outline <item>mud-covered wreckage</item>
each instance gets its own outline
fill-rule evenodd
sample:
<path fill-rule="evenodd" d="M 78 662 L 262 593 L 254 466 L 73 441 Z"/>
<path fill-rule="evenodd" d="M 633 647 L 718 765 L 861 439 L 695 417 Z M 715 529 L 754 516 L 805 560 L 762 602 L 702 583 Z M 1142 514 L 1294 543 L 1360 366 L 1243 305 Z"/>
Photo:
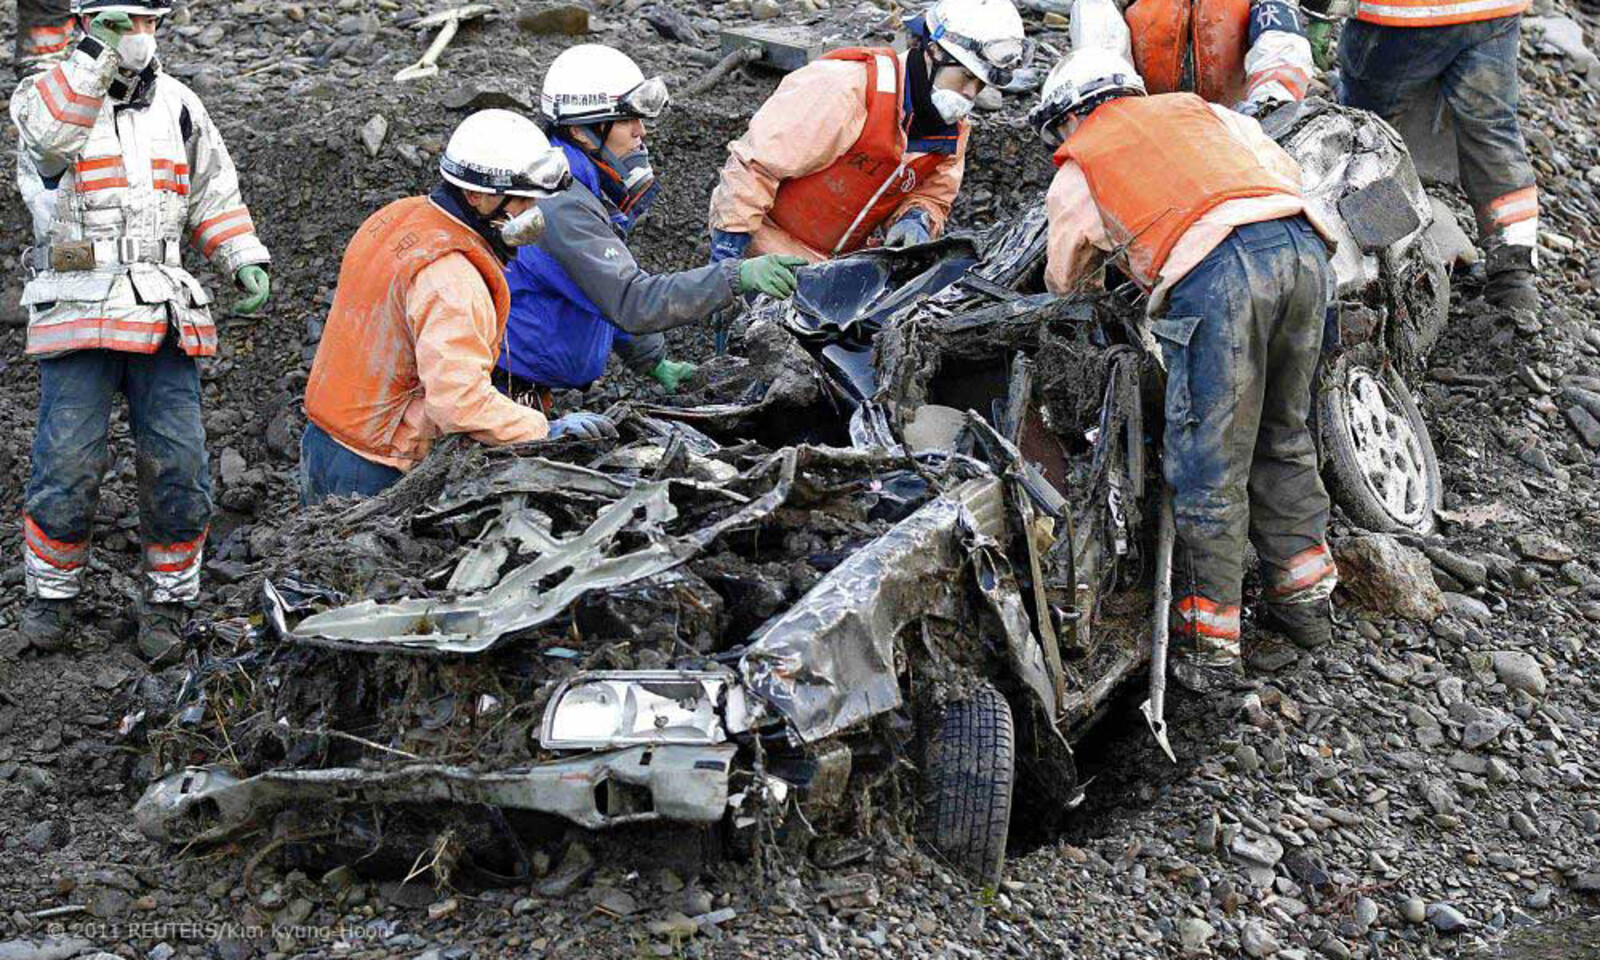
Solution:
<path fill-rule="evenodd" d="M 1148 531 L 1159 480 L 1160 372 L 1139 339 L 1136 307 L 1119 292 L 1061 299 L 1042 292 L 1043 204 L 982 236 L 960 236 L 902 251 L 872 251 L 805 270 L 793 302 L 760 304 L 748 314 L 743 354 L 706 365 L 707 388 L 684 405 L 616 408 L 620 440 L 443 453 L 383 497 L 313 512 L 261 568 L 261 621 L 249 631 L 218 629 L 178 692 L 150 717 L 149 741 L 162 773 L 135 808 L 143 832 L 166 842 L 220 841 L 290 811 L 329 847 L 368 856 L 387 834 L 372 818 L 455 819 L 464 847 L 516 847 L 509 815 L 536 811 L 594 829 L 661 820 L 739 829 L 786 815 L 809 831 L 848 820 L 863 796 L 909 767 L 920 777 L 920 832 L 938 852 L 982 878 L 999 873 L 1013 798 L 1059 814 L 1080 795 L 1070 746 L 1148 660 Z M 1345 509 L 1370 526 L 1425 528 L 1438 502 L 1437 467 L 1406 387 L 1444 316 L 1446 274 L 1423 234 L 1431 209 L 1399 142 L 1378 120 L 1311 102 L 1275 115 L 1268 126 L 1304 164 L 1312 199 L 1350 233 L 1338 261 L 1344 305 L 1320 399 L 1325 461 Z"/>

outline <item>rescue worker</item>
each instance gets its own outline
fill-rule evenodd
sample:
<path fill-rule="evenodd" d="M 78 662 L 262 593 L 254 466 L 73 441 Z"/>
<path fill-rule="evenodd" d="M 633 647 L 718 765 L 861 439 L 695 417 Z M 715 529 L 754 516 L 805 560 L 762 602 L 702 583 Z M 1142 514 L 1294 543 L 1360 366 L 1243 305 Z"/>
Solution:
<path fill-rule="evenodd" d="M 1131 61 L 1152 93 L 1195 92 L 1207 101 L 1260 117 L 1274 105 L 1303 99 L 1314 72 L 1312 50 L 1295 0 L 1137 0 L 1122 14 L 1114 0 L 1074 0 L 1071 15 L 1074 46 L 1100 45 Z"/>
<path fill-rule="evenodd" d="M 604 416 L 579 412 L 550 423 L 541 411 L 522 406 L 495 390 L 491 381 L 511 302 L 504 271 L 517 246 L 534 241 L 544 225 L 537 201 L 562 191 L 571 181 L 566 160 L 531 120 L 506 110 L 484 110 L 467 117 L 453 133 L 439 162 L 441 181 L 429 196 L 398 199 L 366 219 L 346 248 L 332 305 L 307 383 L 305 405 L 308 421 L 301 442 L 302 496 L 311 505 L 331 496 L 373 495 L 387 488 L 423 460 L 438 437 L 461 432 L 489 445 L 514 444 L 569 434 L 597 437 L 616 433 Z"/>
<path fill-rule="evenodd" d="M 1318 474 L 1317 454 L 1307 420 L 1331 280 L 1325 236 L 1301 198 L 1298 165 L 1251 119 L 1186 92 L 1147 96 L 1142 80 L 1128 63 L 1108 50 L 1077 49 L 1050 72 L 1030 120 L 1056 149 L 1057 174 L 1048 192 L 1047 287 L 1060 295 L 1082 290 L 1108 258 L 1148 294 L 1146 341 L 1156 343 L 1167 374 L 1164 472 L 1171 492 L 1177 535 L 1174 570 L 1174 675 L 1189 688 L 1203 690 L 1242 679 L 1240 610 L 1246 532 L 1263 564 L 1266 620 L 1302 646 L 1315 647 L 1330 638 L 1329 600 L 1337 575 L 1325 538 L 1331 502 Z"/>
<path fill-rule="evenodd" d="M 752 118 L 745 136 L 729 144 L 729 155 L 711 199 L 709 216 L 714 260 L 770 253 L 798 254 L 812 263 L 860 249 L 882 228 L 884 245 L 895 247 L 925 242 L 940 234 L 962 180 L 973 102 L 985 84 L 1006 85 L 1025 59 L 1023 23 L 1011 0 L 940 0 L 924 14 L 906 20 L 910 47 L 904 55 L 887 48 L 841 48 L 788 75 Z"/>
<path fill-rule="evenodd" d="M 68 54 L 74 36 L 74 19 L 69 0 L 17 0 L 18 22 L 14 46 L 14 67 L 19 77 L 25 76 L 44 61 L 62 58 Z"/>
<path fill-rule="evenodd" d="M 247 292 L 233 312 L 249 316 L 269 298 L 268 251 L 258 239 L 225 144 L 196 94 L 161 69 L 156 40 L 156 24 L 171 10 L 171 0 L 75 0 L 74 11 L 83 34 L 70 56 L 43 64 L 13 95 L 9 109 L 19 132 L 19 189 L 33 217 L 36 244 L 25 256 L 31 275 L 22 297 L 29 310 L 26 352 L 39 360 L 40 404 L 23 516 L 27 605 L 20 629 L 40 649 L 59 648 L 67 638 L 88 557 L 100 482 L 108 466 L 107 430 L 114 396 L 124 394 L 137 451 L 144 572 L 137 641 L 141 654 L 160 664 L 178 658 L 187 608 L 198 596 L 201 561 L 212 505 L 196 358 L 216 353 L 217 335 L 203 287 L 181 264 L 182 239 Z"/>
<path fill-rule="evenodd" d="M 566 155 L 575 183 L 540 204 L 549 227 L 537 245 L 523 246 L 508 270 L 511 306 L 497 384 L 504 380 L 513 396 L 537 395 L 547 413 L 551 389 L 584 389 L 603 374 L 608 355 L 614 351 L 633 371 L 650 376 L 671 393 L 696 367 L 666 359 L 663 330 L 702 320 L 743 292 L 759 291 L 782 297 L 793 292 L 796 282 L 792 268 L 805 260 L 775 255 L 746 262 L 714 265 L 667 275 L 650 275 L 641 269 L 626 246 L 627 234 L 648 212 L 659 191 L 646 143 L 646 121 L 659 117 L 669 99 L 660 77 L 647 79 L 628 55 L 605 45 L 588 44 L 571 47 L 553 60 L 542 86 L 541 107 L 544 130 Z"/>
<path fill-rule="evenodd" d="M 1461 184 L 1474 210 L 1486 268 L 1485 300 L 1503 310 L 1525 313 L 1537 312 L 1540 305 L 1535 280 L 1539 201 L 1535 175 L 1517 117 L 1520 94 L 1517 66 L 1522 13 L 1530 6 L 1528 0 L 1357 0 L 1355 19 L 1345 22 L 1340 42 L 1341 98 L 1345 104 L 1370 111 L 1394 123 L 1422 96 L 1431 96 L 1435 81 L 1453 117 Z"/>

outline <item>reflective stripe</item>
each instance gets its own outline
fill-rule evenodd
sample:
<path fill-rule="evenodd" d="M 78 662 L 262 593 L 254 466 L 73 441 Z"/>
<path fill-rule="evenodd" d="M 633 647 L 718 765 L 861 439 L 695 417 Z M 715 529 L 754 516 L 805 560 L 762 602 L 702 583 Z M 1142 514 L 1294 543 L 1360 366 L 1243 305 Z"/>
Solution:
<path fill-rule="evenodd" d="M 1301 552 L 1290 559 L 1282 570 L 1274 572 L 1273 583 L 1269 591 L 1272 596 L 1279 596 L 1305 590 L 1336 574 L 1336 568 L 1327 545 L 1319 545 Z"/>
<path fill-rule="evenodd" d="M 89 127 L 94 126 L 102 105 L 102 99 L 83 96 L 73 91 L 62 67 L 58 65 L 38 81 L 37 85 L 47 109 L 56 120 L 75 125 Z"/>
<path fill-rule="evenodd" d="M 109 349 L 129 352 L 154 353 L 166 335 L 167 323 L 164 319 L 146 321 L 103 318 L 81 318 L 62 322 L 29 326 L 26 354 L 52 353 L 69 350 L 90 349 Z"/>
<path fill-rule="evenodd" d="M 44 533 L 32 518 L 24 512 L 23 517 L 25 543 L 34 556 L 59 570 L 72 570 L 81 566 L 86 559 L 89 548 L 89 544 L 87 540 L 77 544 L 54 540 Z"/>
<path fill-rule="evenodd" d="M 1434 2 L 1410 3 L 1403 0 L 1381 3 L 1370 0 L 1359 0 L 1357 18 L 1382 25 L 1421 26 L 1435 26 L 1489 19 L 1521 13 L 1529 6 L 1528 0 L 1463 0 L 1453 3 L 1438 3 Z"/>
<path fill-rule="evenodd" d="M 181 572 L 196 564 L 200 557 L 208 529 L 192 541 L 169 544 L 145 544 L 144 551 L 146 569 L 153 572 L 170 573 Z"/>
<path fill-rule="evenodd" d="M 1538 188 L 1531 186 L 1502 196 L 1489 204 L 1489 216 L 1494 224 L 1501 227 L 1535 218 L 1539 215 Z"/>
<path fill-rule="evenodd" d="M 875 53 L 875 88 L 878 93 L 895 94 L 898 76 L 898 67 L 893 58 Z"/>
<path fill-rule="evenodd" d="M 1516 246 L 1535 247 L 1537 241 L 1538 225 L 1538 217 L 1531 218 L 1507 225 L 1498 231 L 1499 240 L 1506 244 Z"/>
<path fill-rule="evenodd" d="M 127 187 L 129 183 L 126 177 L 126 172 L 121 156 L 110 156 L 80 160 L 75 165 L 75 176 L 79 192 L 92 192 L 105 189 Z"/>
<path fill-rule="evenodd" d="M 186 163 L 169 160 L 157 159 L 152 161 L 152 187 L 157 190 L 163 190 L 187 196 L 190 187 L 189 168 Z"/>
<path fill-rule="evenodd" d="M 1238 640 L 1240 636 L 1240 607 L 1236 605 L 1219 605 L 1202 596 L 1195 595 L 1184 598 L 1177 603 L 1176 612 L 1180 621 L 1178 629 L 1181 634 L 1227 640 Z"/>
<path fill-rule="evenodd" d="M 35 27 L 29 30 L 26 51 L 30 56 L 45 56 L 62 51 L 70 45 L 72 33 L 72 23 L 69 21 L 59 26 Z"/>
<path fill-rule="evenodd" d="M 247 208 L 239 207 L 203 222 L 197 226 L 193 232 L 193 241 L 201 251 L 203 256 L 210 257 L 217 247 L 228 240 L 241 235 L 254 233 L 255 229 Z"/>
<path fill-rule="evenodd" d="M 1269 83 L 1276 82 L 1282 84 L 1295 98 L 1304 98 L 1310 80 L 1305 72 L 1298 67 L 1288 66 L 1281 66 L 1256 75 L 1251 81 L 1248 91 L 1252 92 Z"/>

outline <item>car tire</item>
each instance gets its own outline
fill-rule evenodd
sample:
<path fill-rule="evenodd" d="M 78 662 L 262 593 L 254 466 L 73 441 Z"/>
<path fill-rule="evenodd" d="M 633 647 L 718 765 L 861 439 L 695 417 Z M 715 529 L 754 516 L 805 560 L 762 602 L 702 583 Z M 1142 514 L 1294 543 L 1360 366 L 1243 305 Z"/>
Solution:
<path fill-rule="evenodd" d="M 1433 531 L 1436 511 L 1442 504 L 1442 482 L 1431 436 L 1408 388 L 1392 369 L 1379 371 L 1342 357 L 1324 377 L 1319 403 L 1324 475 L 1332 498 L 1358 526 L 1378 533 L 1407 532 L 1424 535 Z"/>
<path fill-rule="evenodd" d="M 918 834 L 937 856 L 986 885 L 999 884 L 1009 831 L 1015 773 L 1015 734 L 1010 706 L 1001 694 L 991 686 L 982 685 L 964 700 L 947 703 L 936 709 L 928 725 L 922 769 L 922 807 Z"/>

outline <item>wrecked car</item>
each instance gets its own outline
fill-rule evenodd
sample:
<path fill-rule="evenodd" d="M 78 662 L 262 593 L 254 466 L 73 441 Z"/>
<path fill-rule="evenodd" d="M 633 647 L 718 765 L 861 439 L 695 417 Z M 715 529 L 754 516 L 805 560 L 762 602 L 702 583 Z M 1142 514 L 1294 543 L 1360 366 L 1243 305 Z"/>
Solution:
<path fill-rule="evenodd" d="M 134 811 L 145 834 L 172 843 L 213 842 L 269 825 L 330 857 L 412 869 L 429 850 L 436 873 L 468 866 L 491 876 L 527 877 L 530 816 L 600 829 L 666 821 L 708 827 L 733 844 L 771 836 L 802 843 L 835 827 L 851 830 L 913 770 L 921 836 L 935 853 L 987 883 L 1000 875 L 1014 801 L 1058 817 L 1082 797 L 1071 747 L 1149 662 L 1150 558 L 1158 459 L 1160 374 L 1137 335 L 1137 305 L 1123 291 L 1061 299 L 1043 292 L 1044 204 L 986 233 L 855 255 L 803 270 L 793 302 L 762 304 L 748 314 L 743 356 L 708 364 L 708 392 L 691 405 L 614 408 L 620 440 L 442 453 L 377 499 L 313 512 L 295 533 L 296 551 L 261 570 L 261 623 L 218 634 L 147 736 L 160 773 Z M 1312 101 L 1274 113 L 1267 127 L 1302 163 L 1311 200 L 1349 233 L 1336 264 L 1341 294 L 1318 395 L 1324 460 L 1337 501 L 1362 525 L 1426 530 L 1441 492 L 1427 432 L 1407 389 L 1444 321 L 1449 280 L 1422 232 L 1431 210 L 1397 136 L 1375 118 Z"/>

